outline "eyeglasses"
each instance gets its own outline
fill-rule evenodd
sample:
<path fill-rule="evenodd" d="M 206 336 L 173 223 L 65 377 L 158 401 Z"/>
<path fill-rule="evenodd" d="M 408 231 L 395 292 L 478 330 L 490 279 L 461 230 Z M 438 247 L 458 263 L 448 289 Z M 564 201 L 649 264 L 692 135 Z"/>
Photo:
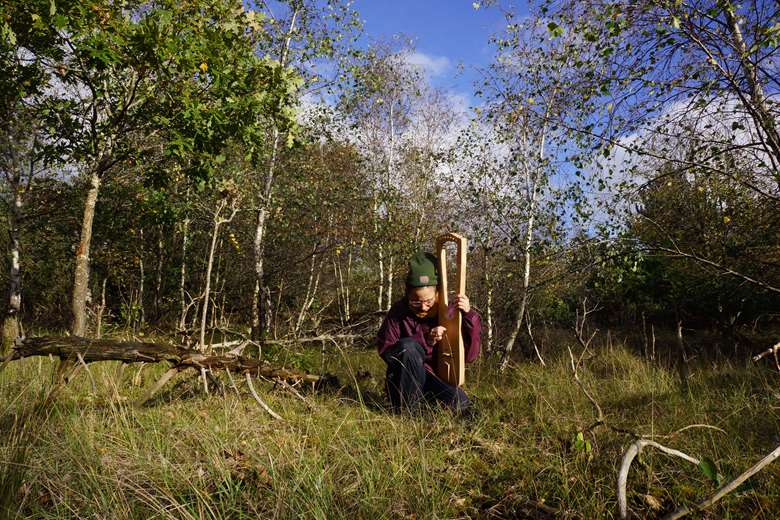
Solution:
<path fill-rule="evenodd" d="M 408 300 L 408 303 L 410 307 L 419 308 L 425 306 L 432 306 L 436 300 L 435 296 L 430 298 L 425 300 Z"/>

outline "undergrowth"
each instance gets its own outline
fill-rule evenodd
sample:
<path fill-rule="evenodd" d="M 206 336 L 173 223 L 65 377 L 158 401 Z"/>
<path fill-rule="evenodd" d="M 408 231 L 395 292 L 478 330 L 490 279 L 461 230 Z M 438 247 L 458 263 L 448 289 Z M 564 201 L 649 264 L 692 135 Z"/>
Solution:
<path fill-rule="evenodd" d="M 299 388 L 307 403 L 271 382 L 255 384 L 262 397 L 285 421 L 275 421 L 256 404 L 237 377 L 238 393 L 223 374 L 224 388 L 205 395 L 195 375 L 181 374 L 150 404 L 140 409 L 132 404 L 165 368 L 99 363 L 77 376 L 50 404 L 42 405 L 55 363 L 45 357 L 12 362 L 0 375 L 0 515 L 10 518 L 502 518 L 616 518 L 616 482 L 621 454 L 634 438 L 606 428 L 586 431 L 595 418 L 592 406 L 572 380 L 568 357 L 549 359 L 546 367 L 531 363 L 519 363 L 500 376 L 489 361 L 469 367 L 467 389 L 479 413 L 474 417 L 462 419 L 435 408 L 416 416 L 394 415 L 384 410 L 382 361 L 372 352 L 335 350 L 322 363 L 316 350 L 275 353 L 308 368 L 337 372 L 344 388 L 316 394 Z M 622 347 L 587 358 L 580 374 L 604 410 L 609 426 L 642 434 L 699 458 L 709 458 L 724 477 L 735 476 L 780 444 L 780 376 L 767 368 L 725 361 L 693 366 L 687 390 L 682 388 L 674 371 L 647 362 Z M 634 516 L 651 518 L 707 497 L 717 486 L 699 467 L 646 450 L 630 470 L 629 506 Z M 747 488 L 730 495 L 702 516 L 712 518 L 780 518 L 780 464 L 775 463 L 753 478 Z"/>

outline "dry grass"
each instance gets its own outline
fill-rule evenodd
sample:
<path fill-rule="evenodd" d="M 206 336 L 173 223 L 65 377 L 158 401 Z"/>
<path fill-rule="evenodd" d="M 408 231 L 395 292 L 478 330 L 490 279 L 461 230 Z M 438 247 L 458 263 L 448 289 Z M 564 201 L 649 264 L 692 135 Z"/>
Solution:
<path fill-rule="evenodd" d="M 227 385 L 224 394 L 204 396 L 196 379 L 180 375 L 152 405 L 138 410 L 128 404 L 161 374 L 163 367 L 145 367 L 139 387 L 131 384 L 139 368 L 106 363 L 90 367 L 96 386 L 94 393 L 87 373 L 79 375 L 47 410 L 38 406 L 54 365 L 47 358 L 15 362 L 0 375 L 0 495 L 6 517 L 55 518 L 513 518 L 548 518 L 552 507 L 560 518 L 608 518 L 617 516 L 615 482 L 620 455 L 632 437 L 600 428 L 588 436 L 592 450 L 576 449 L 572 439 L 593 421 L 592 407 L 573 383 L 566 358 L 550 359 L 548 368 L 522 363 L 499 377 L 488 362 L 471 368 L 468 388 L 481 413 L 466 421 L 436 409 L 415 417 L 389 415 L 381 406 L 382 362 L 371 352 L 335 353 L 327 361 L 348 387 L 337 393 L 305 396 L 314 409 L 279 386 L 256 385 L 268 404 L 287 420 L 279 423 L 259 408 L 242 385 L 240 396 Z M 610 425 L 649 435 L 665 435 L 691 424 L 710 424 L 726 432 L 696 427 L 659 441 L 694 455 L 712 459 L 723 474 L 737 474 L 780 443 L 780 376 L 766 368 L 728 363 L 694 367 L 688 391 L 682 393 L 674 372 L 649 364 L 621 347 L 589 359 L 581 375 L 603 407 Z M 645 452 L 630 471 L 629 507 L 638 517 L 649 517 L 704 497 L 716 487 L 699 469 L 657 453 Z M 725 498 L 708 515 L 713 518 L 780 518 L 780 465 L 774 464 L 752 480 L 752 488 Z M 287 353 L 287 359 L 318 368 L 316 353 Z"/>

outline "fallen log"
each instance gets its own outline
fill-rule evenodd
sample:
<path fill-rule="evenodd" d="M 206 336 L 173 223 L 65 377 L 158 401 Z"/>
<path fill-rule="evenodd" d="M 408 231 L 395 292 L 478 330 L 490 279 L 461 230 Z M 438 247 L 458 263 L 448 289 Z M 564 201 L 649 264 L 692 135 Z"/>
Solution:
<path fill-rule="evenodd" d="M 73 336 L 63 337 L 43 336 L 16 340 L 12 353 L 2 359 L 1 371 L 10 361 L 35 356 L 50 356 L 57 357 L 61 360 L 86 364 L 101 361 L 119 361 L 125 363 L 154 363 L 167 362 L 172 366 L 166 373 L 144 397 L 143 402 L 148 401 L 175 373 L 192 368 L 198 370 L 204 369 L 216 371 L 223 370 L 246 375 L 284 381 L 288 383 L 308 383 L 318 387 L 335 383 L 335 377 L 330 375 L 321 376 L 307 372 L 288 369 L 274 365 L 268 362 L 230 355 L 209 355 L 199 351 L 169 344 L 148 342 L 96 339 Z"/>

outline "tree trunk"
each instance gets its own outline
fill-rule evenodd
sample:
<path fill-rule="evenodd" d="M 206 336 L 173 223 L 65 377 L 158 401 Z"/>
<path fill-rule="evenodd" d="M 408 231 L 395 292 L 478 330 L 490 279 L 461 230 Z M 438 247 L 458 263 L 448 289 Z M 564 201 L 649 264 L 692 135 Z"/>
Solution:
<path fill-rule="evenodd" d="M 319 281 L 324 260 L 324 256 L 319 263 L 319 268 L 317 268 L 317 250 L 319 243 L 315 243 L 311 257 L 311 263 L 309 276 L 306 293 L 294 329 L 294 335 L 297 336 L 301 330 L 305 317 L 315 300 L 319 285 Z"/>
<path fill-rule="evenodd" d="M 180 309 L 179 330 L 182 331 L 186 329 L 186 321 L 188 306 L 186 299 L 185 283 L 186 279 L 187 252 L 189 225 L 189 218 L 185 218 L 182 224 L 182 257 L 180 269 L 180 279 L 179 283 L 180 301 Z"/>
<path fill-rule="evenodd" d="M 393 303 L 392 299 L 393 287 L 393 275 L 394 261 L 395 257 L 392 253 L 389 258 L 386 278 L 387 282 L 386 295 L 386 300 L 385 311 L 389 311 Z"/>
<path fill-rule="evenodd" d="M 379 213 L 379 194 L 375 192 L 373 203 L 373 213 L 374 235 L 378 243 L 378 266 L 379 276 L 377 300 L 377 311 L 382 312 L 384 284 L 384 255 L 383 244 L 379 236 Z"/>
<path fill-rule="evenodd" d="M 164 234 L 163 225 L 160 225 L 158 229 L 157 254 L 156 278 L 155 283 L 154 306 L 155 320 L 159 321 L 161 317 L 161 293 L 163 272 L 164 244 Z"/>
<path fill-rule="evenodd" d="M 269 211 L 271 207 L 271 200 L 276 163 L 279 145 L 279 131 L 275 124 L 272 129 L 271 152 L 266 175 L 259 198 L 254 243 L 254 264 L 255 284 L 252 303 L 252 338 L 256 340 L 262 339 L 268 331 L 271 321 L 269 316 L 270 308 L 270 291 L 266 286 L 264 267 L 263 263 L 265 238 Z M 293 10 L 280 57 L 280 66 L 283 68 L 287 66 L 288 58 L 292 35 L 295 30 L 297 18 L 301 9 L 300 4 L 296 2 Z"/>
<path fill-rule="evenodd" d="M 345 319 L 348 324 L 351 317 L 350 290 L 351 275 L 353 254 L 352 248 L 351 246 L 348 255 L 346 277 L 346 281 L 344 289 L 345 297 Z"/>
<path fill-rule="evenodd" d="M 679 318 L 677 321 L 677 333 L 678 355 L 679 357 L 677 365 L 681 384 L 684 390 L 688 391 L 688 383 L 689 373 L 688 358 L 683 338 L 682 326 L 682 322 Z"/>
<path fill-rule="evenodd" d="M 101 299 L 96 316 L 96 338 L 101 340 L 102 334 L 102 320 L 106 305 L 106 293 L 107 277 L 103 279 L 101 294 Z"/>
<path fill-rule="evenodd" d="M 79 354 L 85 363 L 105 361 L 121 361 L 125 363 L 151 363 L 166 362 L 180 370 L 205 368 L 211 370 L 228 370 L 233 373 L 250 374 L 267 378 L 284 380 L 293 383 L 306 383 L 316 385 L 337 385 L 337 379 L 330 375 L 319 376 L 305 372 L 273 365 L 264 361 L 253 360 L 240 356 L 210 356 L 197 351 L 168 344 L 131 341 L 120 341 L 107 339 L 99 340 L 76 337 L 55 337 L 47 336 L 26 339 L 14 347 L 12 354 L 1 361 L 9 361 L 35 356 L 54 356 L 64 361 L 76 359 Z"/>
<path fill-rule="evenodd" d="M 220 218 L 221 211 L 225 208 L 225 201 L 220 201 L 215 212 L 213 223 L 212 238 L 208 258 L 202 302 L 199 342 L 199 349 L 203 351 L 206 345 L 205 334 L 209 304 L 211 275 L 220 225 L 225 221 Z"/>
<path fill-rule="evenodd" d="M 757 127 L 762 130 L 764 135 L 760 137 L 764 148 L 770 158 L 776 172 L 775 177 L 780 186 L 780 137 L 774 116 L 767 106 L 766 95 L 757 75 L 756 67 L 750 59 L 750 53 L 744 41 L 738 21 L 732 6 L 728 6 L 724 11 L 734 45 L 739 55 L 740 62 L 745 72 L 745 78 L 750 89 L 750 103 L 745 103 L 746 107 Z M 738 85 L 736 89 L 740 90 Z"/>
<path fill-rule="evenodd" d="M 10 246 L 9 303 L 3 326 L 2 346 L 0 348 L 0 354 L 5 355 L 8 350 L 20 333 L 19 326 L 22 292 L 22 283 L 20 263 L 20 249 L 19 226 L 22 215 L 22 194 L 17 184 L 14 188 L 14 202 L 8 217 Z"/>
<path fill-rule="evenodd" d="M 252 339 L 259 340 L 264 337 L 266 330 L 267 315 L 263 310 L 263 293 L 265 289 L 264 270 L 264 242 L 265 226 L 267 210 L 265 206 L 267 202 L 263 201 L 263 206 L 257 211 L 257 215 L 254 242 L 254 265 L 255 283 L 252 301 Z M 269 175 L 273 170 L 273 166 L 276 144 L 275 138 L 273 147 L 271 165 L 269 168 Z"/>
<path fill-rule="evenodd" d="M 73 319 L 71 330 L 73 336 L 86 336 L 86 305 L 88 297 L 89 283 L 89 258 L 94 216 L 101 180 L 97 173 L 93 173 L 90 178 L 90 187 L 85 201 L 80 239 L 75 261 L 74 285 L 72 295 L 72 308 Z"/>
<path fill-rule="evenodd" d="M 338 308 L 340 324 L 343 328 L 345 324 L 345 306 L 344 283 L 340 265 L 340 258 L 337 252 L 332 259 L 334 271 L 334 279 L 337 285 L 336 287 Z"/>
<path fill-rule="evenodd" d="M 524 247 L 523 249 L 524 259 L 523 280 L 521 300 L 520 305 L 514 316 L 514 325 L 506 344 L 504 348 L 504 352 L 500 370 L 505 370 L 508 365 L 511 353 L 515 342 L 522 325 L 522 322 L 526 314 L 526 310 L 529 294 L 531 255 L 531 247 L 533 238 L 534 214 L 533 206 L 528 220 Z"/>
<path fill-rule="evenodd" d="M 143 254 L 144 252 L 144 237 L 143 228 L 140 228 L 140 234 L 141 246 L 138 252 L 139 266 L 139 286 L 137 303 L 139 315 L 139 325 L 141 325 L 145 322 L 144 301 L 144 283 L 145 275 Z M 135 332 L 135 323 L 133 328 Z"/>
<path fill-rule="evenodd" d="M 389 104 L 389 118 L 390 146 L 387 163 L 387 177 L 385 186 L 389 188 L 393 183 L 394 164 L 395 156 L 395 133 L 394 108 L 395 104 L 392 100 Z M 389 249 L 389 254 L 386 278 L 387 283 L 386 290 L 386 298 L 385 311 L 389 311 L 392 305 L 393 279 L 394 262 L 395 256 L 393 251 Z M 392 219 L 389 203 L 386 207 L 386 218 L 389 230 L 391 229 Z"/>
<path fill-rule="evenodd" d="M 349 285 L 350 281 L 352 258 L 352 244 L 350 244 L 350 248 L 347 256 L 346 269 L 342 267 L 340 254 L 335 255 L 333 259 L 334 269 L 334 276 L 338 284 L 337 291 L 339 298 L 339 309 L 342 325 L 349 323 L 350 319 L 350 289 Z"/>
<path fill-rule="evenodd" d="M 486 353 L 489 354 L 492 352 L 493 335 L 493 318 L 492 314 L 493 298 L 493 284 L 489 269 L 488 251 L 486 248 L 483 252 L 483 270 L 484 282 L 486 293 Z"/>
<path fill-rule="evenodd" d="M 523 157 L 520 158 L 524 172 L 525 182 L 526 199 L 528 206 L 528 215 L 526 223 L 526 234 L 523 249 L 524 260 L 522 294 L 520 305 L 514 317 L 514 326 L 505 346 L 501 367 L 501 371 L 505 370 L 508 365 L 510 355 L 525 316 L 527 312 L 527 307 L 529 296 L 531 257 L 531 252 L 536 212 L 540 189 L 539 184 L 544 175 L 544 169 L 546 127 L 544 122 L 541 132 L 538 145 L 538 164 L 529 164 L 527 159 Z M 521 132 L 522 144 L 527 145 L 527 134 Z M 552 101 L 546 111 L 546 116 L 549 115 L 549 111 Z M 555 96 L 554 90 L 551 97 Z"/>
<path fill-rule="evenodd" d="M 219 238 L 215 253 L 216 261 L 215 274 L 214 279 L 215 295 L 212 304 L 214 307 L 211 314 L 211 327 L 213 330 L 216 326 L 217 320 L 217 296 L 223 291 L 220 287 L 220 282 L 222 281 L 222 288 L 225 282 L 221 280 L 222 270 L 223 238 Z"/>

